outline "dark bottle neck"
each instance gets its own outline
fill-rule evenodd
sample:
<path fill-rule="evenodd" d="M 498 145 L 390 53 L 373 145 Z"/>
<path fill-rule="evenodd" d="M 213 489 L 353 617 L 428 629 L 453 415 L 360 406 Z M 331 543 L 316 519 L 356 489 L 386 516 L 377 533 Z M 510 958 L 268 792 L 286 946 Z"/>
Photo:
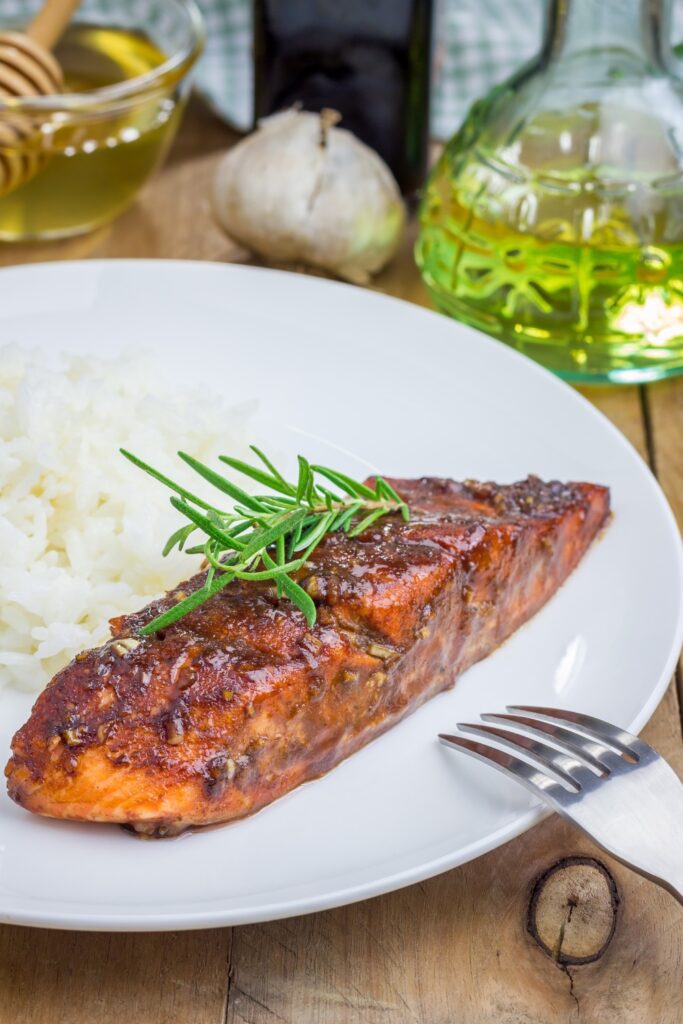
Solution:
<path fill-rule="evenodd" d="M 560 59 L 599 54 L 609 55 L 610 60 L 617 65 L 669 68 L 672 62 L 670 39 L 670 0 L 550 0 L 547 20 L 544 53 L 547 59 Z"/>

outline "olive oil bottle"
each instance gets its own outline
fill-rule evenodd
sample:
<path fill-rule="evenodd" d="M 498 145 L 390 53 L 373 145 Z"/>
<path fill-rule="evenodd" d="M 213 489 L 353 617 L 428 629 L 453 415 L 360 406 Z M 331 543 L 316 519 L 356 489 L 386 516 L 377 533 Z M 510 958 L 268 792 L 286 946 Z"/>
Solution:
<path fill-rule="evenodd" d="M 59 237 L 82 232 L 112 218 L 127 205 L 162 158 L 173 136 L 181 105 L 174 82 L 153 79 L 130 95 L 97 98 L 93 91 L 151 74 L 163 64 L 167 56 L 145 35 L 126 28 L 74 23 L 68 28 L 55 53 L 65 75 L 66 92 L 74 94 L 68 103 L 48 110 L 45 115 L 35 114 L 35 133 L 19 145 L 41 148 L 40 170 L 21 186 L 0 197 L 0 240 Z M 22 153 L 0 146 L 0 154 Z"/>
<path fill-rule="evenodd" d="M 566 378 L 579 381 L 645 381 L 683 372 L 683 85 L 673 74 L 668 45 L 668 5 L 660 0 L 557 0 L 551 5 L 547 39 L 540 57 L 474 107 L 460 132 L 449 142 L 424 191 L 416 257 L 429 290 L 440 309 L 505 341 Z"/>

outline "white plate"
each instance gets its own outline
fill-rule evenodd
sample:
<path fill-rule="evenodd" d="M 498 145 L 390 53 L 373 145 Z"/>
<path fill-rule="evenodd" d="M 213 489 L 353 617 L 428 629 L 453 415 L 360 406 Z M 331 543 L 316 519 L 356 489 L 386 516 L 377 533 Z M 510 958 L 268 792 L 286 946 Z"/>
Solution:
<path fill-rule="evenodd" d="M 548 606 L 492 656 L 466 673 L 457 685 L 327 775 L 241 823 L 174 841 L 141 843 L 115 827 L 77 825 L 38 819 L 0 796 L 0 919 L 7 922 L 81 929 L 176 929 L 254 922 L 332 907 L 407 885 L 469 860 L 507 841 L 538 820 L 542 812 L 524 793 L 497 773 L 459 757 L 436 743 L 436 733 L 463 719 L 516 702 L 544 703 L 584 710 L 638 731 L 654 711 L 673 669 L 682 634 L 682 562 L 679 536 L 664 497 L 644 463 L 611 424 L 569 387 L 505 347 L 440 315 L 357 288 L 278 272 L 200 263 L 119 261 L 72 263 L 3 270 L 0 274 L 0 341 L 91 352 L 116 352 L 136 341 L 154 351 L 170 374 L 220 385 L 229 396 L 259 396 L 269 411 L 258 427 L 278 448 L 332 458 L 339 467 L 359 471 L 354 452 L 391 475 L 435 474 L 512 481 L 528 474 L 598 482 L 611 486 L 615 516 L 607 532 Z M 28 715 L 30 698 L 6 690 L 0 697 L 0 759 L 4 761 L 12 732 Z"/>

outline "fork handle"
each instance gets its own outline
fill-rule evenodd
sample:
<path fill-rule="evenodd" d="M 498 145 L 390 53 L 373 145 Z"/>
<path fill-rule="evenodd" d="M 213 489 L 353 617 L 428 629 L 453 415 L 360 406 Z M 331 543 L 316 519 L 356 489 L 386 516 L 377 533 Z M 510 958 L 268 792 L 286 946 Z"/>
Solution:
<path fill-rule="evenodd" d="M 667 865 L 667 857 L 659 857 L 656 865 L 648 858 L 647 863 L 640 856 L 637 861 L 630 856 L 622 855 L 617 847 L 601 840 L 594 831 L 581 827 L 575 816 L 560 812 L 565 818 L 582 831 L 607 853 L 635 872 L 659 885 L 667 891 L 683 906 L 683 872 L 680 861 L 674 861 L 673 856 Z"/>
<path fill-rule="evenodd" d="M 607 852 L 629 867 L 663 887 L 683 905 L 683 786 L 670 765 L 653 753 L 654 762 L 637 770 L 632 779 L 640 779 L 644 789 L 633 788 L 632 798 L 627 800 L 616 789 L 608 814 L 603 804 L 595 805 L 588 799 L 564 806 L 553 803 L 556 809 L 588 835 Z"/>

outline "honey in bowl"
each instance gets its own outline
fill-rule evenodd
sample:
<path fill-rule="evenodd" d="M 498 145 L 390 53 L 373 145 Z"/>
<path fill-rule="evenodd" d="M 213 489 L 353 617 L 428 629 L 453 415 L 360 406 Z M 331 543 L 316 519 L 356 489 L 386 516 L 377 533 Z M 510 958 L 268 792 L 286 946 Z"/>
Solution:
<path fill-rule="evenodd" d="M 142 30 L 75 22 L 69 26 L 54 53 L 63 70 L 68 101 L 57 97 L 51 106 L 48 97 L 46 111 L 33 109 L 28 114 L 34 127 L 29 137 L 21 141 L 15 150 L 0 146 L 0 157 L 27 154 L 29 149 L 41 151 L 37 171 L 22 184 L 0 195 L 0 240 L 55 238 L 79 233 L 106 222 L 125 209 L 164 156 L 177 126 L 186 93 L 181 80 L 187 68 L 177 67 L 165 76 L 160 70 L 168 57 Z M 99 96 L 97 90 L 140 79 L 141 75 L 149 77 L 130 93 L 106 92 Z M 12 115 L 0 110 L 0 118 Z"/>

